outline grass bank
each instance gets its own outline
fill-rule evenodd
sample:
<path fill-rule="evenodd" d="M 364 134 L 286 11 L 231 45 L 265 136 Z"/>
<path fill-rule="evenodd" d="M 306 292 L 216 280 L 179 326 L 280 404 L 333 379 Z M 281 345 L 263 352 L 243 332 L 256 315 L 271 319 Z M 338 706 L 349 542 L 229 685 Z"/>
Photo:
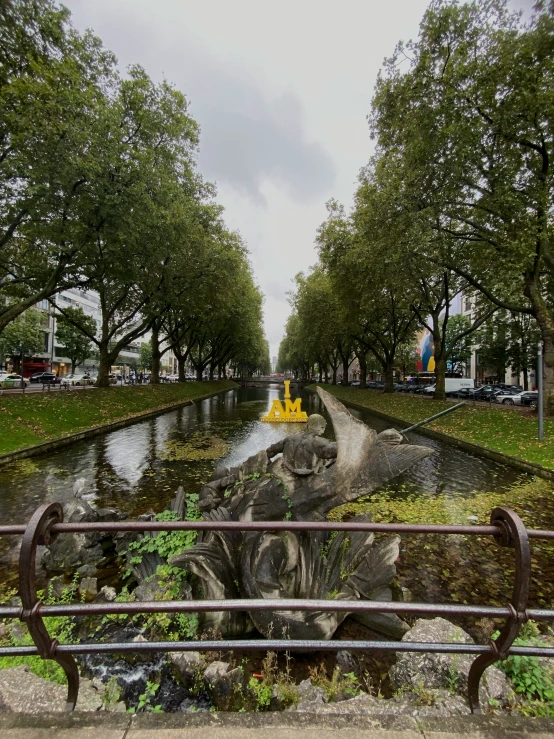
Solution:
<path fill-rule="evenodd" d="M 430 429 L 441 432 L 470 443 L 479 444 L 492 450 L 547 467 L 554 470 L 554 420 L 545 420 L 545 438 L 541 443 L 537 439 L 537 416 L 530 411 L 523 414 L 501 406 L 489 407 L 468 405 L 428 425 Z M 443 410 L 452 405 L 452 401 L 435 401 L 403 393 L 387 394 L 378 391 L 328 385 L 320 386 L 342 400 L 404 420 L 408 425 L 422 420 Z M 307 388 L 315 390 L 315 384 Z"/>
<path fill-rule="evenodd" d="M 45 442 L 56 440 L 72 434 L 173 406 L 237 386 L 233 381 L 222 381 L 177 383 L 157 385 L 99 388 L 66 392 L 62 391 L 0 396 L 0 421 L 2 432 L 0 436 L 0 454 L 5 454 Z"/>

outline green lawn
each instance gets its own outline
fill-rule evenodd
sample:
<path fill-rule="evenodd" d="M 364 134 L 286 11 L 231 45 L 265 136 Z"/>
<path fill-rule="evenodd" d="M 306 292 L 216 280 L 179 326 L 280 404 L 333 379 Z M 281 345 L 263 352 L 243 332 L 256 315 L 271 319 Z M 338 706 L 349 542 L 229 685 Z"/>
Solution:
<path fill-rule="evenodd" d="M 93 427 L 128 418 L 146 412 L 171 406 L 182 401 L 193 399 L 222 390 L 237 387 L 232 381 L 213 381 L 209 382 L 194 382 L 124 387 L 97 388 L 84 390 L 4 395 L 0 397 L 0 420 L 2 432 L 0 436 L 0 454 L 12 452 L 28 446 L 55 439 Z"/>
<path fill-rule="evenodd" d="M 530 411 L 520 412 L 498 406 L 494 407 L 473 406 L 469 402 L 466 406 L 428 425 L 428 427 L 466 441 L 482 445 L 490 449 L 497 451 L 554 469 L 554 420 L 544 420 L 544 442 L 537 441 L 537 416 Z M 321 387 L 341 399 L 406 421 L 406 425 L 420 421 L 452 405 L 452 401 L 435 401 L 401 393 L 385 394 L 379 391 L 327 385 Z M 315 389 L 316 385 L 311 385 L 310 389 Z"/>

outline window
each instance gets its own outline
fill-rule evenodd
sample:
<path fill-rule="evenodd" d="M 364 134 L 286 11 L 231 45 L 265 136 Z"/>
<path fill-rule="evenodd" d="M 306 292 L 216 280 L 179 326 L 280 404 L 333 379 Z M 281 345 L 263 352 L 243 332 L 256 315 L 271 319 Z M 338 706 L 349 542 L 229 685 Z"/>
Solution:
<path fill-rule="evenodd" d="M 47 354 L 49 350 L 49 333 L 45 332 L 44 333 L 44 350 Z"/>

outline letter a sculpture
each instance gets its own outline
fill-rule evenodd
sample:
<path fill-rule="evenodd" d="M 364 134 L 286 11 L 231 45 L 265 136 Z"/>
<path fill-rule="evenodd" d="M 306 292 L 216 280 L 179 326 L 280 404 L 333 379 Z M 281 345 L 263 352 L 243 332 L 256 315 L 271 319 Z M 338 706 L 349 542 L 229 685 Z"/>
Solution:
<path fill-rule="evenodd" d="M 308 419 L 307 413 L 301 410 L 301 399 L 298 398 L 294 401 L 291 400 L 290 391 L 290 380 L 284 380 L 285 390 L 285 396 L 284 394 L 285 405 L 284 409 L 282 402 L 278 399 L 273 400 L 269 413 L 261 418 L 261 422 L 284 423 L 306 423 Z"/>

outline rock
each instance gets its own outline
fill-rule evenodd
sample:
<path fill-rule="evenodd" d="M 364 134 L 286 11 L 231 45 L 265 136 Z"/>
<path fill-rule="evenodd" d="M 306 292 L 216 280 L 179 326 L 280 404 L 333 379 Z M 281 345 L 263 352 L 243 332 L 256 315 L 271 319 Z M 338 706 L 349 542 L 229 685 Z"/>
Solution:
<path fill-rule="evenodd" d="M 0 671 L 0 705 L 2 710 L 7 711 L 34 714 L 45 712 L 64 712 L 67 695 L 67 688 L 39 677 L 31 672 L 25 665 L 6 669 Z M 81 678 L 77 707 L 77 711 L 97 711 L 102 707 L 103 699 L 103 691 L 93 687 L 91 681 Z"/>
<path fill-rule="evenodd" d="M 194 680 L 204 665 L 204 661 L 200 652 L 192 651 L 190 652 L 172 652 L 168 653 L 169 660 L 176 668 L 181 677 L 188 681 Z"/>
<path fill-rule="evenodd" d="M 115 588 L 110 586 L 103 586 L 99 592 L 96 598 L 96 603 L 104 603 L 113 602 L 116 600 L 117 594 Z"/>
<path fill-rule="evenodd" d="M 85 564 L 78 568 L 77 571 L 81 578 L 85 578 L 94 577 L 97 571 L 97 569 L 94 565 L 90 564 Z"/>
<path fill-rule="evenodd" d="M 86 602 L 90 602 L 94 601 L 98 593 L 97 584 L 97 579 L 93 577 L 84 577 L 79 584 L 78 591 L 81 598 L 83 600 Z"/>
<path fill-rule="evenodd" d="M 0 641 L 8 638 L 10 634 L 10 631 L 8 626 L 7 623 L 0 623 Z"/>
<path fill-rule="evenodd" d="M 244 686 L 244 678 L 242 668 L 236 668 L 229 671 L 229 663 L 223 662 L 213 662 L 208 666 L 204 672 L 204 681 L 208 695 L 213 704 L 221 711 L 227 711 L 234 707 L 238 699 L 242 704 L 242 690 Z"/>
<path fill-rule="evenodd" d="M 49 596 L 52 595 L 59 598 L 63 593 L 70 585 L 67 581 L 63 575 L 53 577 L 49 580 L 47 590 Z"/>
<path fill-rule="evenodd" d="M 453 693 L 467 697 L 467 681 L 470 668 L 474 659 L 473 655 L 424 653 L 398 653 L 396 657 L 396 663 L 389 672 L 391 684 L 395 689 L 416 691 L 423 689 L 430 690 L 446 689 Z M 402 641 L 408 642 L 445 643 L 449 642 L 465 644 L 474 644 L 472 637 L 461 629 L 443 618 L 436 618 L 431 620 L 421 619 L 417 620 L 413 628 L 403 636 Z M 491 697 L 503 703 L 509 701 L 512 695 L 505 676 L 498 668 L 491 666 L 485 671 L 480 684 L 480 699 L 483 704 Z"/>
<path fill-rule="evenodd" d="M 207 699 L 195 697 L 196 698 L 185 698 L 179 706 L 178 711 L 181 712 L 194 713 L 203 712 L 201 713 L 209 712 L 211 708 L 211 705 Z"/>
<path fill-rule="evenodd" d="M 144 643 L 148 641 L 142 634 L 137 634 L 134 638 L 133 636 L 132 642 L 137 643 Z"/>
<path fill-rule="evenodd" d="M 300 712 L 341 714 L 360 714 L 379 713 L 380 703 L 385 703 L 385 701 L 380 701 L 376 698 L 367 694 L 365 694 L 337 703 L 328 704 L 321 701 L 303 702 L 298 704 L 296 710 Z"/>
<path fill-rule="evenodd" d="M 306 679 L 297 686 L 298 698 L 297 710 L 302 711 L 310 711 L 315 709 L 316 707 L 327 703 L 327 697 L 325 691 L 321 688 L 312 684 L 311 680 Z"/>
<path fill-rule="evenodd" d="M 359 671 L 359 666 L 354 656 L 350 651 L 346 650 L 341 650 L 337 652 L 336 659 L 337 664 L 342 674 L 353 673 L 357 674 Z"/>
<path fill-rule="evenodd" d="M 220 661 L 215 661 L 210 663 L 204 672 L 204 679 L 206 683 L 210 683 L 223 676 L 229 671 L 229 663 Z"/>
<path fill-rule="evenodd" d="M 16 644 L 21 643 L 28 634 L 28 630 L 26 625 L 22 622 L 18 620 L 12 619 L 8 622 L 9 633 L 11 638 Z"/>
<path fill-rule="evenodd" d="M 398 695 L 391 699 L 382 699 L 363 693 L 353 698 L 337 703 L 314 703 L 299 704 L 297 711 L 321 714 L 369 715 L 378 716 L 399 716 L 446 717 L 454 715 L 469 715 L 471 710 L 462 696 L 453 696 L 446 690 L 418 692 L 420 694 L 408 693 Z"/>

